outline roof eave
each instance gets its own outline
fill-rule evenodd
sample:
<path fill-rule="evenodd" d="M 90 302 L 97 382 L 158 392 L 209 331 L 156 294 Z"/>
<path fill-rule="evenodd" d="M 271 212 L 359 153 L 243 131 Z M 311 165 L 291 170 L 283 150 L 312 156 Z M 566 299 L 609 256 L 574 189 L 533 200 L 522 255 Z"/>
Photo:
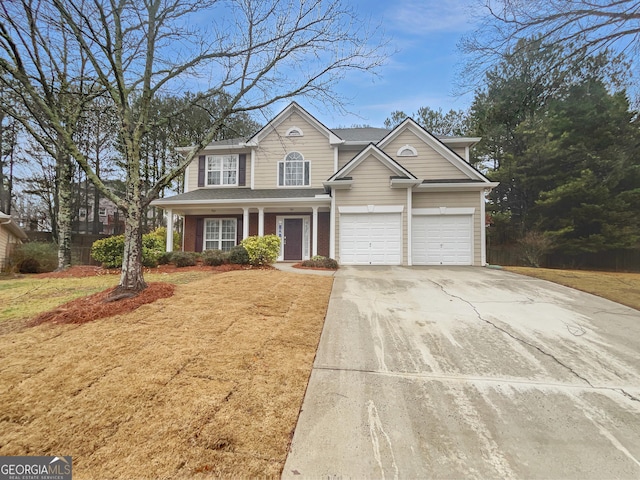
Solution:
<path fill-rule="evenodd" d="M 323 184 L 325 188 L 341 189 L 350 189 L 353 183 L 353 180 L 343 180 L 335 179 L 337 180 L 332 180 L 324 182 L 323 183 Z"/>
<path fill-rule="evenodd" d="M 452 190 L 461 191 L 467 190 L 468 191 L 473 191 L 484 190 L 489 191 L 499 185 L 499 182 L 470 182 L 466 183 L 460 182 L 453 182 L 449 183 L 421 183 L 414 188 L 417 190 L 440 191 L 448 191 Z"/>
<path fill-rule="evenodd" d="M 244 205 L 251 204 L 280 203 L 312 203 L 330 199 L 329 194 L 318 194 L 312 197 L 299 197 L 277 198 L 254 198 L 232 199 L 212 199 L 190 200 L 173 200 L 157 199 L 151 202 L 151 205 L 163 208 L 171 208 L 171 206 L 199 205 L 218 204 L 240 204 Z"/>

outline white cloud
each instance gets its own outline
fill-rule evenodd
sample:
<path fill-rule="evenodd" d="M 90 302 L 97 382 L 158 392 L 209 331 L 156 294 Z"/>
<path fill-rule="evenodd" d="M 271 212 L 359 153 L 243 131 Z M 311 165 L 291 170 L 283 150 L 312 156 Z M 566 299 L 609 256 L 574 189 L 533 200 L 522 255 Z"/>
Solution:
<path fill-rule="evenodd" d="M 393 3 L 385 12 L 386 25 L 395 31 L 402 32 L 407 35 L 423 35 L 446 32 L 453 33 L 462 33 L 472 29 L 472 15 L 474 7 L 471 0 L 402 0 Z"/>

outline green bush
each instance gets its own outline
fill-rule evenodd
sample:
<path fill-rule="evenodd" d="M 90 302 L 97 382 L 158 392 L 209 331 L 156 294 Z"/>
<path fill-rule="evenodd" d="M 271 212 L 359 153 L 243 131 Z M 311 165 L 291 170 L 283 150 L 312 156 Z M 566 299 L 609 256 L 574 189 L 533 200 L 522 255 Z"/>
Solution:
<path fill-rule="evenodd" d="M 92 246 L 91 253 L 92 258 L 101 263 L 104 268 L 116 268 L 122 266 L 124 251 L 124 235 L 117 235 L 95 241 Z M 165 254 L 166 244 L 166 230 L 163 226 L 142 236 L 142 265 L 149 267 L 155 267 L 160 263 L 161 259 L 166 260 Z M 176 235 L 173 236 L 175 241 Z"/>
<path fill-rule="evenodd" d="M 180 268 L 185 267 L 191 266 L 195 266 L 197 262 L 198 256 L 195 252 L 185 252 L 179 251 L 177 252 L 173 252 L 172 257 L 172 261 L 175 266 Z"/>
<path fill-rule="evenodd" d="M 104 268 L 116 268 L 122 266 L 124 251 L 124 235 L 116 235 L 98 240 L 92 244 L 91 253 L 91 257 L 95 260 L 101 263 Z"/>
<path fill-rule="evenodd" d="M 249 256 L 246 249 L 241 245 L 237 245 L 232 248 L 228 253 L 228 259 L 229 263 L 242 265 L 246 265 L 250 263 Z"/>
<path fill-rule="evenodd" d="M 58 265 L 58 248 L 55 243 L 35 242 L 28 242 L 30 243 L 20 244 L 15 246 L 7 262 L 9 269 L 16 270 L 21 273 L 41 273 L 54 271 Z"/>
<path fill-rule="evenodd" d="M 247 251 L 250 263 L 255 266 L 267 265 L 275 262 L 280 252 L 280 238 L 276 235 L 267 235 L 263 236 L 249 236 L 240 243 Z"/>
<path fill-rule="evenodd" d="M 337 269 L 338 265 L 337 261 L 331 258 L 326 257 L 322 256 L 315 256 L 308 260 L 305 260 L 300 264 L 304 267 L 323 268 L 333 269 Z"/>
<path fill-rule="evenodd" d="M 142 236 L 143 255 L 142 262 L 145 267 L 156 267 L 160 258 L 166 251 L 166 229 L 162 227 Z M 161 234 L 164 230 L 165 235 Z"/>
<path fill-rule="evenodd" d="M 164 252 L 163 254 L 159 256 L 157 261 L 159 265 L 165 265 L 171 263 L 172 259 L 172 256 L 174 252 Z"/>
<path fill-rule="evenodd" d="M 211 266 L 219 266 L 227 262 L 228 258 L 228 254 L 218 249 L 212 250 L 207 250 L 202 253 L 202 260 L 204 265 Z"/>

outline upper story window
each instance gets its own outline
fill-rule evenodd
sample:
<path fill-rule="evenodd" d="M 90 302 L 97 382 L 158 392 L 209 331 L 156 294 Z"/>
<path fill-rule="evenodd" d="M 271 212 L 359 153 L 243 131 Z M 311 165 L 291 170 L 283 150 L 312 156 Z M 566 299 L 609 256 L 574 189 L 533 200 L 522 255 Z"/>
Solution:
<path fill-rule="evenodd" d="M 310 162 L 304 160 L 304 157 L 298 152 L 291 152 L 286 156 L 284 160 L 279 162 L 278 167 L 278 186 L 308 186 L 310 182 Z"/>
<path fill-rule="evenodd" d="M 238 155 L 208 155 L 206 158 L 206 185 L 238 185 Z"/>
<path fill-rule="evenodd" d="M 286 137 L 300 137 L 304 135 L 302 130 L 298 127 L 294 126 L 295 127 L 291 127 L 286 133 Z"/>
<path fill-rule="evenodd" d="M 415 148 L 409 145 L 405 145 L 398 150 L 397 155 L 397 156 L 404 157 L 413 156 L 417 156 L 417 152 Z"/>

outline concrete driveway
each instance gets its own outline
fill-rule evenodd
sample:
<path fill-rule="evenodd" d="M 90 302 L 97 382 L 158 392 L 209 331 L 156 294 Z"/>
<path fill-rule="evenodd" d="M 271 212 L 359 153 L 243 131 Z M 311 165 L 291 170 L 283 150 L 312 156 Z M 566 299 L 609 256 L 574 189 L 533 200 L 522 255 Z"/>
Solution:
<path fill-rule="evenodd" d="M 465 267 L 342 267 L 336 275 L 326 321 L 303 407 L 282 478 L 522 478 L 567 479 L 640 478 L 640 312 L 610 301 L 540 280 L 492 269 Z"/>

